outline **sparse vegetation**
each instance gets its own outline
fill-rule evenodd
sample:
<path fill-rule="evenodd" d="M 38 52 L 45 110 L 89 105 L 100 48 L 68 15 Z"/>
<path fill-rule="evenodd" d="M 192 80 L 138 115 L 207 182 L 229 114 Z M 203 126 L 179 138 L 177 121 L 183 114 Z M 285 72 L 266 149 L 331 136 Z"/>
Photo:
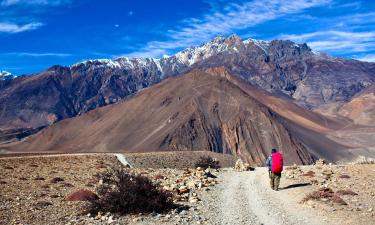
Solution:
<path fill-rule="evenodd" d="M 340 174 L 339 178 L 348 179 L 350 178 L 350 176 L 345 174 L 341 175 Z"/>
<path fill-rule="evenodd" d="M 358 195 L 358 194 L 350 190 L 340 190 L 336 192 L 338 195 Z"/>
<path fill-rule="evenodd" d="M 309 171 L 301 175 L 304 176 L 311 177 L 315 177 L 315 172 L 313 171 Z"/>
<path fill-rule="evenodd" d="M 306 202 L 310 200 L 318 200 L 327 199 L 331 201 L 332 202 L 343 205 L 347 205 L 347 204 L 339 195 L 339 193 L 335 193 L 329 188 L 324 188 L 317 191 L 314 191 L 306 195 L 302 200 L 302 202 Z"/>
<path fill-rule="evenodd" d="M 211 168 L 216 169 L 220 168 L 220 165 L 218 160 L 213 158 L 209 156 L 201 156 L 197 162 L 196 161 L 195 167 L 200 167 L 205 169 L 207 168 Z"/>
<path fill-rule="evenodd" d="M 64 179 L 60 177 L 56 177 L 50 180 L 52 181 L 49 182 L 54 183 L 63 182 L 64 180 Z"/>
<path fill-rule="evenodd" d="M 142 213 L 163 212 L 168 210 L 174 208 L 174 205 L 171 192 L 166 191 L 153 184 L 151 180 L 144 176 L 131 174 L 121 168 L 113 168 L 99 175 L 104 183 L 96 190 L 100 198 L 90 201 L 89 211 L 93 213 L 100 212 L 108 212 L 124 214 L 135 213 Z"/>

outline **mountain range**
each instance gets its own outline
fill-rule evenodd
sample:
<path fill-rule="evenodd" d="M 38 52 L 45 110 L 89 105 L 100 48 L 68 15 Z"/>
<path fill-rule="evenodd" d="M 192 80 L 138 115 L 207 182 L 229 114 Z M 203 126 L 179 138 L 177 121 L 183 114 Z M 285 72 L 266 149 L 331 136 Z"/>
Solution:
<path fill-rule="evenodd" d="M 5 144 L 6 151 L 140 151 L 163 150 L 206 150 L 234 154 L 242 154 L 247 160 L 260 163 L 271 145 L 295 150 L 290 153 L 290 162 L 309 163 L 319 156 L 335 160 L 356 156 L 350 149 L 362 148 L 361 154 L 369 150 L 372 141 L 362 135 L 357 137 L 362 146 L 349 146 L 340 141 L 344 130 L 352 128 L 372 131 L 371 122 L 374 115 L 372 104 L 374 103 L 375 63 L 333 57 L 312 51 L 306 44 L 297 44 L 290 41 L 278 40 L 269 41 L 243 40 L 233 35 L 227 38 L 219 37 L 201 46 L 188 48 L 172 56 L 160 58 L 131 58 L 123 57 L 112 60 L 91 60 L 69 66 L 54 66 L 37 74 L 9 79 L 0 79 L 0 140 L 4 143 L 16 141 L 36 132 L 38 133 L 20 142 Z M 78 133 L 78 125 L 90 127 Z M 174 117 L 173 125 L 166 127 Z M 242 134 L 230 133 L 235 129 Z M 272 132 L 263 138 L 264 132 Z M 259 121 L 267 124 L 258 124 L 253 121 Z"/>

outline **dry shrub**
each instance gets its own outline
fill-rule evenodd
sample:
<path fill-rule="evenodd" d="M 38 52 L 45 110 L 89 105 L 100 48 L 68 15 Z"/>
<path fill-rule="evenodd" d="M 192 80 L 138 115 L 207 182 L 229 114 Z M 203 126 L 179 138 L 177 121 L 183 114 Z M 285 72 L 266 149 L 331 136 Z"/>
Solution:
<path fill-rule="evenodd" d="M 350 190 L 340 190 L 336 192 L 336 194 L 341 195 L 358 195 L 358 194 Z"/>
<path fill-rule="evenodd" d="M 66 198 L 67 201 L 94 201 L 98 199 L 98 196 L 96 194 L 89 190 L 79 190 L 77 191 L 72 193 L 68 196 Z"/>
<path fill-rule="evenodd" d="M 46 179 L 42 177 L 35 177 L 34 180 L 38 180 L 43 181 Z"/>
<path fill-rule="evenodd" d="M 315 177 L 315 172 L 313 171 L 309 171 L 301 175 L 304 176 L 311 177 Z"/>
<path fill-rule="evenodd" d="M 340 174 L 339 178 L 347 179 L 352 178 L 348 175 L 345 174 L 341 175 Z"/>
<path fill-rule="evenodd" d="M 41 188 L 48 189 L 50 188 L 50 186 L 46 184 L 47 185 L 42 185 Z"/>
<path fill-rule="evenodd" d="M 121 168 L 113 168 L 99 175 L 103 181 L 103 184 L 98 187 L 97 192 L 100 198 L 90 201 L 89 211 L 92 213 L 103 212 L 109 212 L 122 214 L 137 213 L 142 213 L 163 212 L 175 208 L 172 197 L 172 193 L 164 190 L 157 185 L 153 184 L 151 180 L 144 176 L 131 174 Z"/>
<path fill-rule="evenodd" d="M 165 176 L 158 174 L 159 175 L 155 175 L 154 178 L 156 180 L 164 180 L 165 178 Z"/>
<path fill-rule="evenodd" d="M 5 181 L 0 181 L 0 184 L 7 184 L 7 182 Z"/>
<path fill-rule="evenodd" d="M 74 185 L 70 183 L 65 182 L 61 184 L 60 187 L 68 187 L 66 188 L 74 187 Z"/>
<path fill-rule="evenodd" d="M 332 202 L 342 205 L 347 205 L 347 204 L 341 197 L 336 194 L 335 193 L 331 199 Z"/>
<path fill-rule="evenodd" d="M 56 177 L 52 179 L 51 180 L 50 182 L 52 183 L 56 183 L 64 181 L 64 179 L 60 177 Z"/>
<path fill-rule="evenodd" d="M 302 202 L 305 202 L 311 200 L 320 200 L 323 198 L 328 199 L 334 203 L 335 203 L 343 205 L 347 205 L 347 204 L 339 195 L 334 193 L 330 188 L 324 188 L 317 191 L 313 191 L 313 192 L 306 195 L 302 200 Z"/>
<path fill-rule="evenodd" d="M 61 195 L 53 194 L 49 196 L 52 198 L 59 198 L 60 196 Z"/>
<path fill-rule="evenodd" d="M 320 192 L 318 191 L 314 191 L 310 193 L 305 196 L 302 200 L 302 202 L 306 202 L 310 200 L 320 200 L 321 196 L 320 197 Z"/>
<path fill-rule="evenodd" d="M 205 169 L 210 168 L 216 169 L 220 168 L 219 161 L 209 156 L 201 156 L 197 162 L 195 163 L 195 167 L 200 167 Z"/>

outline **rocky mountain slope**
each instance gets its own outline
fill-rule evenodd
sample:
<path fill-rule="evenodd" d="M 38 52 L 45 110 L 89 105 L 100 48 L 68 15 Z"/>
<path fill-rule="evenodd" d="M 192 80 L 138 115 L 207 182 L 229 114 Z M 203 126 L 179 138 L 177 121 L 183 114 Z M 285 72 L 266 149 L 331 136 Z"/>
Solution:
<path fill-rule="evenodd" d="M 340 115 L 352 119 L 356 124 L 367 125 L 375 126 L 375 85 L 372 85 L 352 98 L 350 101 L 341 106 L 337 113 Z"/>
<path fill-rule="evenodd" d="M 302 164 L 313 162 L 314 157 L 320 157 L 313 148 L 311 153 L 308 146 L 290 132 L 283 123 L 287 115 L 297 124 L 309 130 L 323 132 L 338 124 L 333 121 L 328 122 L 329 126 L 320 125 L 320 117 L 290 102 L 275 99 L 266 96 L 265 92 L 260 91 L 250 85 L 245 84 L 222 68 L 216 68 L 205 71 L 195 70 L 185 75 L 168 79 L 140 93 L 124 102 L 96 109 L 77 117 L 61 121 L 22 141 L 3 146 L 2 149 L 8 151 L 49 151 L 72 152 L 133 152 L 205 150 L 235 155 L 252 163 L 263 164 L 271 148 L 279 148 L 283 150 L 287 164 L 297 163 Z M 328 149 L 334 151 L 339 150 L 338 144 L 334 149 Z M 329 152 L 325 149 L 327 158 L 329 158 Z M 265 97 L 258 100 L 261 95 Z"/>
<path fill-rule="evenodd" d="M 298 45 L 290 41 L 277 40 L 273 41 L 242 40 L 236 36 L 225 38 L 219 37 L 201 46 L 188 48 L 172 56 L 159 59 L 149 58 L 120 58 L 113 60 L 91 60 L 67 67 L 59 66 L 54 66 L 38 74 L 0 82 L 0 141 L 23 137 L 53 123 L 62 119 L 76 116 L 101 106 L 115 103 L 136 93 L 140 90 L 157 83 L 166 78 L 184 73 L 195 68 L 206 68 L 222 66 L 226 67 L 231 74 L 241 78 L 245 82 L 250 83 L 270 92 L 291 97 L 307 108 L 315 107 L 327 103 L 348 100 L 357 93 L 375 82 L 375 64 L 345 59 L 335 58 L 315 53 L 306 45 Z"/>

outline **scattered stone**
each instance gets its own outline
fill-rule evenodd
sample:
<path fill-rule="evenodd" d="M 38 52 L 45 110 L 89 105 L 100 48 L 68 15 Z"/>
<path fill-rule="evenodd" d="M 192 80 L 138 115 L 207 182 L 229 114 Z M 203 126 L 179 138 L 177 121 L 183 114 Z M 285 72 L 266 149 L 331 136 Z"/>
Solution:
<path fill-rule="evenodd" d="M 255 168 L 251 166 L 249 165 L 251 164 L 245 163 L 240 159 L 238 159 L 235 164 L 234 170 L 235 168 L 235 170 L 240 172 L 243 171 L 253 171 Z"/>
<path fill-rule="evenodd" d="M 99 197 L 96 194 L 91 191 L 87 190 L 80 190 L 72 193 L 68 196 L 66 198 L 67 201 L 88 201 L 97 199 Z"/>
<path fill-rule="evenodd" d="M 47 201 L 40 201 L 38 202 L 34 205 L 37 210 L 40 210 L 46 208 L 51 205 L 52 205 L 52 203 Z"/>
<path fill-rule="evenodd" d="M 328 161 L 324 159 L 320 159 L 316 161 L 314 165 L 317 166 L 321 166 L 329 164 L 328 163 Z"/>

